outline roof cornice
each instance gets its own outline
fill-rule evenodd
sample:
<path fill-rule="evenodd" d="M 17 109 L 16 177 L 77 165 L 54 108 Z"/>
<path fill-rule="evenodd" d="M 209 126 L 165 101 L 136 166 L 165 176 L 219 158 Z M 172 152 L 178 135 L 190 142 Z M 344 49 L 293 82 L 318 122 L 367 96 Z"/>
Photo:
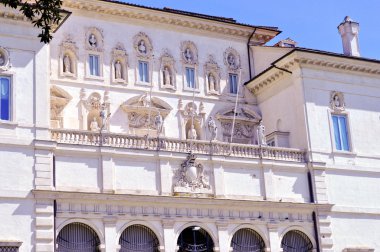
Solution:
<path fill-rule="evenodd" d="M 195 29 L 202 31 L 232 36 L 248 38 L 251 36 L 253 30 L 257 29 L 252 40 L 252 41 L 260 44 L 264 44 L 280 33 L 281 31 L 258 26 L 257 27 L 236 23 L 225 22 L 197 17 L 195 16 L 183 15 L 179 13 L 166 12 L 163 10 L 158 10 L 151 8 L 146 8 L 109 1 L 89 0 L 64 0 L 62 5 L 66 8 L 95 12 L 102 14 L 105 14 L 144 21 L 148 21 L 156 23 L 179 26 L 181 27 Z"/>
<path fill-rule="evenodd" d="M 295 49 L 272 63 L 271 66 L 256 76 L 245 84 L 248 89 L 255 95 L 259 94 L 261 91 L 277 82 L 282 76 L 289 74 L 286 70 L 291 71 L 297 66 L 302 67 L 308 66 L 311 67 L 315 67 L 333 70 L 345 71 L 354 73 L 363 74 L 380 75 L 380 61 L 349 57 L 320 52 L 316 52 L 300 49 Z"/>

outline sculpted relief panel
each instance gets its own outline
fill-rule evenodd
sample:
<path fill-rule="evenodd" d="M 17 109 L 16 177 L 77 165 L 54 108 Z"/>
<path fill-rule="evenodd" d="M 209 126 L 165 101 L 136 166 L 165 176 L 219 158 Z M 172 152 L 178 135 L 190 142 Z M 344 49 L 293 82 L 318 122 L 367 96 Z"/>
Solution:
<path fill-rule="evenodd" d="M 10 69 L 10 58 L 9 53 L 5 48 L 1 47 L 0 48 L 0 71 L 6 71 Z"/>

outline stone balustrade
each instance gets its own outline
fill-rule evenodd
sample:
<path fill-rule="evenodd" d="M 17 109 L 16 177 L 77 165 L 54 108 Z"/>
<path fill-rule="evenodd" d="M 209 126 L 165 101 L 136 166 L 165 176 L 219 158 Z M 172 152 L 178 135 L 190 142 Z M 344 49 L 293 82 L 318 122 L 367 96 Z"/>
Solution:
<path fill-rule="evenodd" d="M 111 133 L 105 132 L 103 133 L 87 131 L 75 130 L 51 129 L 51 138 L 59 143 L 84 145 L 105 146 L 120 148 L 136 149 L 168 151 L 172 152 L 187 153 L 191 151 L 195 154 L 203 154 L 221 156 L 225 156 L 251 158 L 258 158 L 298 162 L 305 162 L 305 152 L 298 149 L 252 145 L 222 142 L 218 141 L 191 140 L 187 140 L 141 136 L 136 136 L 125 134 Z"/>

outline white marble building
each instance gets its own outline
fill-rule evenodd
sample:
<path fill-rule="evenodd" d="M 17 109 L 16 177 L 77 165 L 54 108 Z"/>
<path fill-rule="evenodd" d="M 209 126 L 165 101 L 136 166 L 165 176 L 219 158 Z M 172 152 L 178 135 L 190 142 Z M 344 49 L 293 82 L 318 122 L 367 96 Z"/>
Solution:
<path fill-rule="evenodd" d="M 298 48 L 292 40 L 284 40 L 273 46 L 265 46 L 280 32 L 276 27 L 254 26 L 239 23 L 232 19 L 166 9 L 157 9 L 101 0 L 64 0 L 64 9 L 72 12 L 56 31 L 50 46 L 39 43 L 36 30 L 15 11 L 0 6 L 0 112 L 0 251 L 167 251 L 290 251 L 376 251 L 380 249 L 380 155 L 379 139 L 380 101 L 380 61 L 360 57 L 358 38 L 358 24 L 347 17 L 339 27 L 345 54 Z"/>

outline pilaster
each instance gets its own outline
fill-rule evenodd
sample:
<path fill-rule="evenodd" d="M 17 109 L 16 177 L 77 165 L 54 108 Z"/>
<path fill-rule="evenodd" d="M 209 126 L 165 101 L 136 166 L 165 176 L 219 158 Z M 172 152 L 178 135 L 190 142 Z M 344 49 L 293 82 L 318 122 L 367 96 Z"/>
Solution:
<path fill-rule="evenodd" d="M 215 223 L 218 229 L 219 245 L 219 250 L 217 251 L 224 252 L 229 252 L 230 250 L 230 245 L 228 242 L 229 238 L 228 227 L 228 223 L 223 221 L 219 221 Z M 213 250 L 216 251 L 218 250 Z"/>
<path fill-rule="evenodd" d="M 273 252 L 282 252 L 281 243 L 279 235 L 278 228 L 279 226 L 277 222 L 272 222 L 267 224 L 269 236 L 270 250 L 268 251 Z"/>
<path fill-rule="evenodd" d="M 36 213 L 35 222 L 35 252 L 50 252 L 54 251 L 54 200 L 37 200 L 35 204 L 35 215 Z"/>
<path fill-rule="evenodd" d="M 115 242 L 117 239 L 116 235 L 117 233 L 116 226 L 117 218 L 112 216 L 107 216 L 103 218 L 104 228 L 105 228 L 104 232 L 105 236 L 105 241 L 104 248 L 105 246 L 105 251 L 119 251 L 120 248 L 118 247 L 116 242 Z"/>
<path fill-rule="evenodd" d="M 160 251 L 171 252 L 176 252 L 177 250 L 177 243 L 175 238 L 174 225 L 175 221 L 172 219 L 163 219 L 162 221 L 164 233 L 164 248 L 160 247 Z"/>

